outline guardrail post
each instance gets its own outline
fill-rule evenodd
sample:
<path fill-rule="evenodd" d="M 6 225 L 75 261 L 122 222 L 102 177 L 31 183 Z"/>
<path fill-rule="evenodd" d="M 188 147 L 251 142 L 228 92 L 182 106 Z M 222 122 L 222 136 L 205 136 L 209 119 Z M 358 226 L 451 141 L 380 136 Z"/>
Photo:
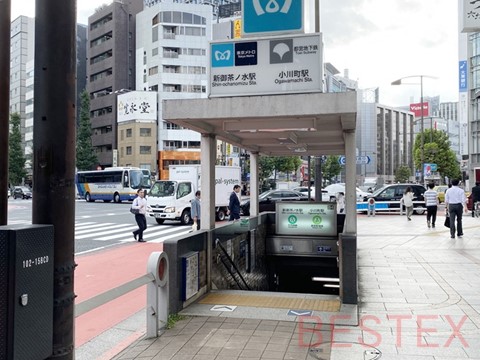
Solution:
<path fill-rule="evenodd" d="M 154 274 L 155 280 L 147 285 L 147 319 L 146 324 L 147 330 L 146 337 L 149 338 L 158 337 L 159 328 L 165 328 L 168 320 L 169 298 L 168 282 L 169 274 L 169 266 L 168 257 L 165 252 L 152 252 L 148 260 L 147 272 Z"/>

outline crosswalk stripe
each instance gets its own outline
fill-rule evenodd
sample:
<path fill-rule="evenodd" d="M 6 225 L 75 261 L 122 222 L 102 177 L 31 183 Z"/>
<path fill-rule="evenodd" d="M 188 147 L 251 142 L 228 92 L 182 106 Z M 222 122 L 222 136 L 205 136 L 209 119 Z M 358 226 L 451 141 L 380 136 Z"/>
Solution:
<path fill-rule="evenodd" d="M 87 225 L 83 226 L 77 225 L 75 227 L 75 234 L 80 234 L 83 232 L 91 231 L 92 230 L 98 228 L 107 227 L 116 225 L 118 224 L 110 223 L 99 223 L 101 224 Z"/>
<path fill-rule="evenodd" d="M 148 236 L 146 237 L 151 237 L 151 235 L 164 234 L 173 232 L 182 229 L 177 226 L 169 226 L 168 225 L 169 229 L 166 229 L 163 225 L 162 227 L 158 227 L 148 228 L 144 232 L 144 234 Z M 104 241 L 108 240 L 112 240 L 116 237 L 118 240 L 118 236 L 109 236 L 100 238 L 96 239 Z M 132 238 L 132 233 L 127 233 L 128 240 Z M 133 228 L 137 230 L 137 227 Z"/>
<path fill-rule="evenodd" d="M 148 240 L 148 242 L 157 243 L 161 243 L 168 239 L 176 237 L 182 235 L 184 235 L 190 232 L 191 230 L 192 229 L 187 229 L 189 230 L 182 231 L 168 236 L 162 237 L 158 239 L 150 240 Z"/>
<path fill-rule="evenodd" d="M 115 240 L 121 242 L 127 242 L 134 241 L 131 231 L 132 231 L 138 228 L 136 224 L 130 224 L 101 223 L 88 221 L 84 222 L 80 221 L 75 221 L 75 240 L 87 239 L 95 241 L 108 241 Z M 144 232 L 147 242 L 160 243 L 166 240 L 185 234 L 192 230 L 190 226 L 166 225 L 154 225 L 147 228 Z M 23 220 L 15 220 L 9 221 L 9 225 L 20 224 L 31 224 L 31 221 Z"/>
<path fill-rule="evenodd" d="M 93 229 L 86 234 L 84 233 L 74 237 L 77 239 L 83 239 L 88 238 L 93 236 L 96 237 L 104 235 L 107 235 L 120 232 L 123 232 L 129 229 L 134 229 L 137 227 L 130 224 L 116 224 L 115 226 L 111 226 L 104 228 L 102 228 L 103 231 L 98 232 L 98 229 Z"/>

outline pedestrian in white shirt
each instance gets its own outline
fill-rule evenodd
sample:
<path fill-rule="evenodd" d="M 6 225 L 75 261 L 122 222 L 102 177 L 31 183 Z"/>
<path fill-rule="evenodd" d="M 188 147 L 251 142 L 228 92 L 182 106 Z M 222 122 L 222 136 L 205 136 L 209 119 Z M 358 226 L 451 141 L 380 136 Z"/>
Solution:
<path fill-rule="evenodd" d="M 132 207 L 134 209 L 139 209 L 139 213 L 135 215 L 135 219 L 139 228 L 132 233 L 136 241 L 138 236 L 138 242 L 147 242 L 143 238 L 143 231 L 147 229 L 147 224 L 145 214 L 146 216 L 147 201 L 145 198 L 145 193 L 143 189 L 139 189 L 137 192 L 137 197 L 133 200 Z"/>
<path fill-rule="evenodd" d="M 438 206 L 438 197 L 437 193 L 434 189 L 433 191 L 434 185 L 434 183 L 429 183 L 428 185 L 428 189 L 424 194 L 425 203 L 427 210 L 427 224 L 428 228 L 433 227 L 431 228 L 435 228 L 436 217 Z"/>
<path fill-rule="evenodd" d="M 411 221 L 411 217 L 413 213 L 413 197 L 414 195 L 410 186 L 409 185 L 406 189 L 404 194 L 401 200 L 406 209 L 406 212 L 407 218 L 410 222 Z"/>
<path fill-rule="evenodd" d="M 448 189 L 445 195 L 445 202 L 450 218 L 450 230 L 451 238 L 455 240 L 455 231 L 458 237 L 463 237 L 462 215 L 462 211 L 468 212 L 467 205 L 466 207 L 467 199 L 464 190 L 459 187 L 459 180 L 455 178 L 452 182 L 452 187 Z M 455 226 L 455 219 L 457 223 Z"/>

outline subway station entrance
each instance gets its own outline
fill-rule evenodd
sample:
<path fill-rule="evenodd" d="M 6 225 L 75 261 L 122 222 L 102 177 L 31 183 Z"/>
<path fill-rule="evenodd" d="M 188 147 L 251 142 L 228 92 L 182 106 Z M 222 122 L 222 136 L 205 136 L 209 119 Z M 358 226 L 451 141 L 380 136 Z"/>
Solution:
<path fill-rule="evenodd" d="M 318 93 L 200 99 L 165 100 L 163 104 L 163 119 L 201 134 L 201 160 L 202 174 L 202 231 L 183 241 L 166 241 L 164 246 L 177 277 L 170 282 L 170 302 L 171 312 L 181 311 L 195 302 L 208 305 L 220 302 L 225 305 L 244 302 L 256 307 L 303 308 L 335 310 L 342 304 L 357 304 L 356 218 L 355 175 L 355 137 L 357 93 Z M 258 213 L 259 182 L 259 157 L 264 156 L 308 156 L 346 155 L 346 166 L 345 216 L 338 220 L 335 203 L 307 203 L 312 209 L 298 209 L 287 203 L 277 205 L 277 213 Z M 239 221 L 215 228 L 215 168 L 217 139 L 247 150 L 250 154 L 250 216 Z M 187 270 L 188 257 L 198 253 L 195 263 L 199 263 L 198 288 L 188 290 Z M 320 215 L 315 217 L 319 232 L 303 231 L 301 223 L 302 216 L 310 216 L 316 212 Z M 298 217 L 298 225 L 292 226 L 285 232 L 278 226 L 288 221 L 296 222 Z M 327 294 L 327 298 L 317 298 L 314 294 Z M 334 284 L 333 290 L 328 290 L 325 283 Z M 327 291 L 311 290 L 316 285 Z M 229 294 L 232 288 L 237 289 L 237 293 Z M 339 220 L 343 223 L 342 227 L 336 227 Z M 323 226 L 330 222 L 327 232 Z M 250 290 L 261 290 L 257 294 Z"/>

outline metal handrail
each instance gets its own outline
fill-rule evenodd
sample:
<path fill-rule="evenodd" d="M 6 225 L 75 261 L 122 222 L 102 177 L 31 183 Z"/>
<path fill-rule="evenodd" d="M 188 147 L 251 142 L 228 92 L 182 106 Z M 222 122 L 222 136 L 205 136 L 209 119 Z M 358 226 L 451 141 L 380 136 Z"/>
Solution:
<path fill-rule="evenodd" d="M 231 258 L 224 247 L 223 246 L 218 238 L 216 240 L 216 245 L 218 245 L 221 250 L 228 260 L 231 266 L 232 265 L 233 266 L 236 272 L 244 284 L 247 290 L 251 290 L 247 283 L 241 274 L 239 270 L 236 265 Z M 224 264 L 228 271 L 230 272 L 227 267 L 226 264 Z M 238 284 L 237 280 L 234 277 L 234 279 L 237 283 Z M 233 276 L 231 272 L 232 278 Z"/>
<path fill-rule="evenodd" d="M 135 279 L 121 285 L 117 287 L 104 292 L 80 303 L 75 305 L 75 317 L 80 316 L 105 304 L 118 298 L 138 288 L 154 281 L 155 281 L 155 276 L 151 273 L 140 276 Z"/>
<path fill-rule="evenodd" d="M 75 317 L 80 316 L 137 289 L 142 286 L 147 285 L 147 290 L 146 307 L 147 311 L 146 326 L 146 332 L 147 338 L 158 337 L 159 323 L 165 327 L 168 320 L 168 279 L 169 273 L 168 258 L 165 252 L 152 252 L 148 260 L 147 267 L 147 273 L 139 277 L 114 288 L 106 291 L 80 303 L 75 305 Z"/>

